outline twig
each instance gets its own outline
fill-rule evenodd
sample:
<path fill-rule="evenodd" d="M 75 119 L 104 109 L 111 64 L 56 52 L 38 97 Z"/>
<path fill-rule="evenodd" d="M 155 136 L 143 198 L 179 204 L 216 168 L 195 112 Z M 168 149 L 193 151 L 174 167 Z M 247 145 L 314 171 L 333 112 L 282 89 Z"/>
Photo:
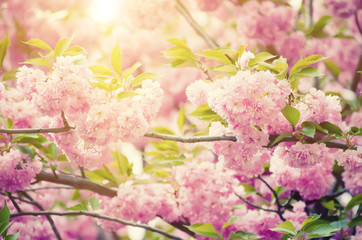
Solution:
<path fill-rule="evenodd" d="M 278 213 L 278 211 L 274 209 L 269 209 L 258 206 L 249 201 L 236 193 L 234 194 L 239 197 L 239 199 L 246 203 L 247 204 L 257 209 L 258 209 L 269 212 L 273 212 Z"/>
<path fill-rule="evenodd" d="M 356 24 L 360 34 L 362 35 L 362 30 L 361 26 L 359 22 L 358 16 L 358 12 L 357 9 L 354 13 L 355 19 Z"/>
<path fill-rule="evenodd" d="M 18 212 L 22 212 L 21 208 L 20 207 L 13 197 L 11 192 L 8 192 L 8 196 L 14 206 L 17 210 Z"/>
<path fill-rule="evenodd" d="M 39 133 L 56 133 L 67 132 L 72 129 L 75 129 L 75 127 L 70 127 L 64 115 L 64 113 L 62 110 L 61 115 L 63 121 L 64 127 L 60 128 L 33 128 L 15 129 L 0 129 L 0 133 L 11 134 L 20 134 Z"/>
<path fill-rule="evenodd" d="M 79 167 L 81 174 L 82 178 L 84 178 L 85 180 L 86 176 L 84 171 L 84 167 L 79 166 Z"/>
<path fill-rule="evenodd" d="M 67 189 L 72 190 L 76 189 L 74 187 L 66 186 L 50 186 L 48 187 L 40 187 L 27 189 L 21 190 L 24 192 L 34 191 L 43 190 L 59 189 Z"/>
<path fill-rule="evenodd" d="M 54 222 L 50 215 L 46 215 L 46 217 L 57 239 L 60 240 L 62 239 L 59 232 L 56 227 Z M 32 202 L 32 204 L 38 208 L 39 210 L 44 211 L 44 208 L 37 202 L 27 193 L 22 191 L 19 191 L 19 193 L 23 195 L 25 197 Z"/>
<path fill-rule="evenodd" d="M 211 48 L 215 48 L 219 47 L 217 43 L 202 29 L 200 25 L 196 22 L 188 11 L 185 7 L 181 2 L 180 0 L 176 0 L 176 7 L 177 9 L 180 13 L 188 22 L 194 29 L 206 42 Z"/>
<path fill-rule="evenodd" d="M 281 206 L 284 208 L 288 206 L 293 198 L 294 192 L 295 191 L 291 190 L 290 193 L 289 197 L 286 203 L 285 203 Z"/>
<path fill-rule="evenodd" d="M 175 236 L 171 234 L 144 224 L 139 224 L 132 222 L 116 218 L 103 215 L 97 213 L 93 213 L 85 211 L 73 211 L 65 212 L 43 211 L 38 211 L 36 212 L 24 212 L 11 214 L 10 218 L 13 218 L 26 215 L 36 216 L 41 215 L 49 216 L 53 215 L 62 216 L 69 216 L 84 215 L 92 217 L 111 221 L 120 223 L 124 225 L 126 225 L 143 228 L 150 231 L 158 233 L 167 237 L 171 239 L 180 240 L 182 240 L 182 238 Z"/>
<path fill-rule="evenodd" d="M 231 141 L 236 142 L 237 140 L 238 139 L 234 136 L 227 135 L 217 136 L 206 136 L 188 137 L 184 137 L 172 135 L 156 133 L 152 133 L 150 132 L 143 135 L 146 137 L 154 138 L 158 139 L 176 141 L 176 142 L 191 143 L 203 142 L 222 141 Z M 326 146 L 330 148 L 335 148 L 344 149 L 342 150 L 350 149 L 347 145 L 343 143 L 330 141 L 331 142 L 325 142 Z M 292 136 L 288 136 L 283 139 L 278 143 L 285 142 L 299 142 L 297 141 L 299 140 Z M 270 141 L 272 141 L 279 135 L 270 135 L 269 137 Z M 315 143 L 318 141 L 313 139 L 307 139 L 309 140 L 305 140 L 309 143 Z M 356 147 L 352 148 L 352 149 L 356 150 L 357 148 Z"/>
<path fill-rule="evenodd" d="M 36 175 L 36 180 L 39 181 L 45 181 L 60 184 L 68 185 L 78 189 L 86 189 L 98 194 L 111 197 L 115 197 L 117 195 L 117 191 L 100 185 L 83 178 L 67 176 L 59 175 L 56 178 L 53 174 L 42 171 L 40 173 Z"/>
<path fill-rule="evenodd" d="M 358 72 L 362 70 L 362 53 L 359 58 L 359 59 L 356 69 L 353 79 L 351 87 L 351 90 L 357 93 L 357 96 L 359 96 L 359 92 L 358 94 L 357 91 L 358 85 L 361 79 L 361 74 Z"/>
<path fill-rule="evenodd" d="M 283 217 L 282 212 L 282 208 L 283 208 L 279 200 L 278 194 L 275 191 L 266 181 L 262 178 L 261 177 L 259 174 L 257 178 L 263 182 L 269 189 L 271 191 L 275 198 L 275 201 L 277 205 L 277 213 L 282 221 L 286 221 L 287 220 Z"/>

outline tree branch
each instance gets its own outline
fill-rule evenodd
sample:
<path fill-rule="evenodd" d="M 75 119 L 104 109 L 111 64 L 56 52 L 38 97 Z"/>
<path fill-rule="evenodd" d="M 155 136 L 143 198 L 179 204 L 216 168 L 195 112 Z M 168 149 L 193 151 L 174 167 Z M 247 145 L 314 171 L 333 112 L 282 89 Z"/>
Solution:
<path fill-rule="evenodd" d="M 263 182 L 269 189 L 272 193 L 275 198 L 275 201 L 277 205 L 277 213 L 282 221 L 286 221 L 287 220 L 283 217 L 282 213 L 282 210 L 283 206 L 281 204 L 279 200 L 279 198 L 277 194 L 273 188 L 262 178 L 261 177 L 259 174 L 257 178 Z"/>
<path fill-rule="evenodd" d="M 247 204 L 257 209 L 258 209 L 269 212 L 273 212 L 278 213 L 278 211 L 274 209 L 269 209 L 258 206 L 249 201 L 236 193 L 234 194 L 241 200 Z"/>
<path fill-rule="evenodd" d="M 361 74 L 359 73 L 358 72 L 362 70 L 362 53 L 359 58 L 359 59 L 356 69 L 353 79 L 352 85 L 351 86 L 351 90 L 357 93 L 357 96 L 359 96 L 359 94 L 357 92 L 358 85 L 361 79 Z"/>
<path fill-rule="evenodd" d="M 10 217 L 13 218 L 21 216 L 29 215 L 34 216 L 42 215 L 49 216 L 53 215 L 62 216 L 71 216 L 84 215 L 92 217 L 111 221 L 123 224 L 123 225 L 127 225 L 146 229 L 147 230 L 158 233 L 167 237 L 171 239 L 180 240 L 182 240 L 182 238 L 173 235 L 158 229 L 152 227 L 145 224 L 139 224 L 132 222 L 116 218 L 103 215 L 97 213 L 93 213 L 85 211 L 73 211 L 65 212 L 43 211 L 39 211 L 37 212 L 24 212 L 11 214 Z"/>
<path fill-rule="evenodd" d="M 11 192 L 8 192 L 8 196 L 14 206 L 17 210 L 18 212 L 22 212 L 21 208 L 20 207 L 16 201 L 15 201 L 14 197 L 13 197 Z"/>
<path fill-rule="evenodd" d="M 54 222 L 50 215 L 47 215 L 46 217 L 57 239 L 60 240 L 62 239 L 59 232 L 56 227 Z M 39 210 L 44 211 L 44 208 L 37 202 L 27 193 L 22 191 L 19 191 L 19 193 L 20 193 L 30 201 L 31 203 L 32 204 L 38 208 Z"/>
<path fill-rule="evenodd" d="M 194 29 L 206 42 L 210 47 L 215 49 L 215 48 L 219 47 L 217 43 L 202 29 L 200 25 L 196 22 L 188 11 L 185 7 L 181 2 L 180 0 L 176 0 L 176 7 L 177 9 L 180 13 Z"/>
<path fill-rule="evenodd" d="M 83 178 L 67 176 L 59 175 L 55 176 L 51 173 L 46 173 L 48 172 L 41 171 L 40 173 L 36 175 L 36 180 L 39 181 L 45 181 L 60 184 L 68 185 L 74 187 L 74 188 L 90 190 L 91 191 L 98 194 L 110 197 L 114 197 L 117 195 L 117 191 L 100 185 Z"/>
<path fill-rule="evenodd" d="M 354 13 L 355 19 L 355 21 L 360 34 L 362 35 L 362 30 L 361 26 L 359 22 L 358 16 L 358 12 L 356 9 Z"/>

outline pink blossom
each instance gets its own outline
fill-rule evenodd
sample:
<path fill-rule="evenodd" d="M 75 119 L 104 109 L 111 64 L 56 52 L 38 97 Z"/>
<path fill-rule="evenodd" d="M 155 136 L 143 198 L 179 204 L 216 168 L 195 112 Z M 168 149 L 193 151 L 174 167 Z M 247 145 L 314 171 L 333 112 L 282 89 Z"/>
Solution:
<path fill-rule="evenodd" d="M 362 192 L 362 184 L 361 180 L 362 176 L 362 172 L 360 171 L 354 172 L 356 171 L 349 171 L 347 168 L 342 174 L 343 182 L 345 183 L 345 187 L 348 191 L 354 195 L 356 195 Z"/>
<path fill-rule="evenodd" d="M 352 172 L 362 172 L 362 146 L 357 147 L 357 150 L 351 150 L 349 149 L 343 152 L 339 152 L 336 159 L 339 165 L 344 167 L 345 170 Z"/>
<path fill-rule="evenodd" d="M 293 208 L 291 211 L 286 211 L 283 215 L 283 217 L 287 220 L 291 221 L 293 225 L 297 230 L 301 229 L 302 224 L 303 222 L 308 216 L 305 211 L 306 206 L 305 202 L 301 201 L 299 201 L 292 204 Z"/>
<path fill-rule="evenodd" d="M 326 144 L 302 144 L 301 142 L 297 142 L 294 146 L 293 144 L 288 150 L 287 149 L 289 157 L 287 157 L 287 161 L 290 166 L 296 168 L 308 168 L 312 167 L 323 160 L 324 159 L 326 154 L 328 154 L 328 150 L 325 145 Z"/>
<path fill-rule="evenodd" d="M 332 9 L 333 13 L 333 15 L 335 15 L 342 18 L 347 18 L 354 14 L 354 12 L 362 8 L 362 4 L 360 0 L 326 0 L 326 4 L 328 4 L 328 7 Z"/>
<path fill-rule="evenodd" d="M 242 70 L 246 67 L 247 67 L 250 60 L 251 59 L 255 57 L 255 55 L 249 51 L 244 51 L 242 55 L 241 55 L 237 61 L 237 66 Z"/>
<path fill-rule="evenodd" d="M 222 2 L 224 0 L 199 0 L 197 1 L 200 9 L 204 11 L 212 11 L 217 9 Z"/>
<path fill-rule="evenodd" d="M 42 165 L 38 159 L 31 160 L 29 156 L 22 153 L 18 150 L 12 149 L 8 152 L 4 152 L 0 157 L 0 189 L 12 192 L 13 191 L 21 190 L 25 188 L 30 184 L 31 180 L 35 178 L 36 174 L 40 172 Z"/>

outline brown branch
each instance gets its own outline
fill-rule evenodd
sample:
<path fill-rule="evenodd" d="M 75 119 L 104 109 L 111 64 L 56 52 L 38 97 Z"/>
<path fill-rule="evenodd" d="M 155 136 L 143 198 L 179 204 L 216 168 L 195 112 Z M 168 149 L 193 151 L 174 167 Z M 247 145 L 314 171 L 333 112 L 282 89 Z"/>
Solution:
<path fill-rule="evenodd" d="M 29 215 L 34 216 L 42 215 L 49 216 L 53 215 L 62 216 L 71 216 L 84 215 L 92 217 L 111 221 L 123 224 L 123 225 L 127 225 L 146 229 L 147 230 L 158 233 L 167 237 L 171 239 L 180 240 L 182 240 L 182 238 L 173 235 L 169 233 L 163 231 L 159 229 L 154 228 L 145 224 L 139 224 L 132 222 L 116 218 L 103 215 L 97 213 L 93 213 L 85 211 L 73 211 L 65 212 L 43 211 L 39 211 L 37 212 L 24 212 L 11 214 L 10 217 L 13 218 L 21 216 Z"/>
<path fill-rule="evenodd" d="M 16 201 L 15 201 L 14 197 L 13 197 L 11 192 L 8 192 L 8 196 L 14 206 L 17 210 L 18 212 L 22 212 L 21 208 L 20 207 Z"/>
<path fill-rule="evenodd" d="M 276 205 L 277 203 L 277 208 L 278 208 L 276 213 L 277 213 L 282 221 L 286 221 L 287 220 L 283 217 L 282 213 L 282 209 L 283 207 L 280 202 L 279 199 L 278 195 L 272 187 L 271 187 L 259 174 L 257 178 L 263 182 L 268 188 L 272 193 L 275 199 Z"/>
<path fill-rule="evenodd" d="M 206 136 L 188 137 L 184 137 L 173 135 L 164 134 L 156 133 L 152 133 L 148 132 L 143 136 L 153 138 L 164 140 L 169 140 L 178 142 L 189 143 L 205 142 L 222 141 L 231 141 L 236 142 L 237 138 L 234 136 L 227 135 L 217 136 Z M 346 149 L 350 149 L 346 144 L 338 142 L 330 141 L 325 143 L 328 148 L 336 148 L 346 150 Z M 299 142 L 297 141 L 299 140 L 292 136 L 288 136 L 283 139 L 278 143 L 285 142 Z M 270 135 L 268 139 L 272 142 L 278 135 Z M 309 143 L 316 143 L 317 141 L 318 140 L 310 139 L 305 140 Z M 352 149 L 356 150 L 356 147 L 352 148 Z M 270 147 L 266 146 L 264 146 L 268 148 Z"/>
<path fill-rule="evenodd" d="M 57 239 L 60 240 L 62 239 L 59 232 L 56 227 L 54 222 L 50 215 L 47 215 L 46 217 Z M 44 208 L 37 202 L 27 193 L 22 191 L 19 191 L 20 195 L 21 194 L 28 199 L 31 203 L 32 204 L 38 208 L 39 210 L 44 211 Z"/>
<path fill-rule="evenodd" d="M 75 177 L 60 175 L 55 176 L 51 173 L 46 173 L 48 172 L 41 171 L 40 173 L 36 175 L 36 178 L 37 182 L 41 181 L 45 181 L 60 184 L 68 185 L 78 189 L 84 189 L 89 190 L 98 194 L 110 197 L 114 197 L 117 195 L 117 191 L 100 185 L 90 181 L 87 179 Z"/>
<path fill-rule="evenodd" d="M 50 190 L 59 189 L 57 190 L 64 189 L 73 190 L 76 188 L 69 186 L 50 186 L 48 187 L 41 187 L 33 188 L 25 189 L 21 190 L 24 192 L 28 192 L 42 190 Z"/>
<path fill-rule="evenodd" d="M 234 194 L 241 200 L 247 204 L 257 209 L 258 209 L 269 212 L 273 212 L 278 213 L 278 211 L 274 209 L 269 209 L 258 206 L 249 201 L 236 193 Z"/>
<path fill-rule="evenodd" d="M 359 96 L 359 94 L 357 92 L 358 85 L 361 79 L 361 73 L 360 75 L 359 71 L 362 71 L 362 53 L 359 58 L 359 59 L 356 69 L 353 79 L 351 87 L 351 90 L 357 93 L 357 96 Z"/>
<path fill-rule="evenodd" d="M 357 9 L 354 13 L 355 19 L 356 24 L 360 34 L 362 35 L 362 30 L 361 26 L 359 22 L 358 16 L 358 12 Z"/>
<path fill-rule="evenodd" d="M 206 42 L 211 48 L 215 48 L 219 47 L 217 43 L 208 35 L 194 19 L 185 7 L 181 2 L 180 0 L 176 0 L 176 7 L 177 9 L 180 13 L 194 29 Z"/>

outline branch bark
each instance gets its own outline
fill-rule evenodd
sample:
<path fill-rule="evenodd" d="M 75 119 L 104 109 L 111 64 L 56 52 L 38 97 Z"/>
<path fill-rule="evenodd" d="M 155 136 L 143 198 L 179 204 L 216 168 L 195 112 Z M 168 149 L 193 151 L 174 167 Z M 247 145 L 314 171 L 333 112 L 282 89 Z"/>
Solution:
<path fill-rule="evenodd" d="M 55 215 L 60 216 L 71 216 L 84 215 L 92 217 L 111 221 L 120 223 L 126 225 L 142 228 L 143 228 L 150 231 L 158 233 L 167 237 L 171 239 L 180 240 L 182 240 L 182 238 L 173 235 L 169 233 L 163 231 L 159 229 L 154 228 L 145 224 L 139 224 L 132 222 L 124 220 L 95 213 L 84 211 L 72 211 L 66 212 L 44 211 L 38 211 L 36 212 L 27 212 L 15 213 L 10 215 L 11 218 L 14 218 L 27 215 L 36 216 L 42 215 L 47 216 Z"/>

